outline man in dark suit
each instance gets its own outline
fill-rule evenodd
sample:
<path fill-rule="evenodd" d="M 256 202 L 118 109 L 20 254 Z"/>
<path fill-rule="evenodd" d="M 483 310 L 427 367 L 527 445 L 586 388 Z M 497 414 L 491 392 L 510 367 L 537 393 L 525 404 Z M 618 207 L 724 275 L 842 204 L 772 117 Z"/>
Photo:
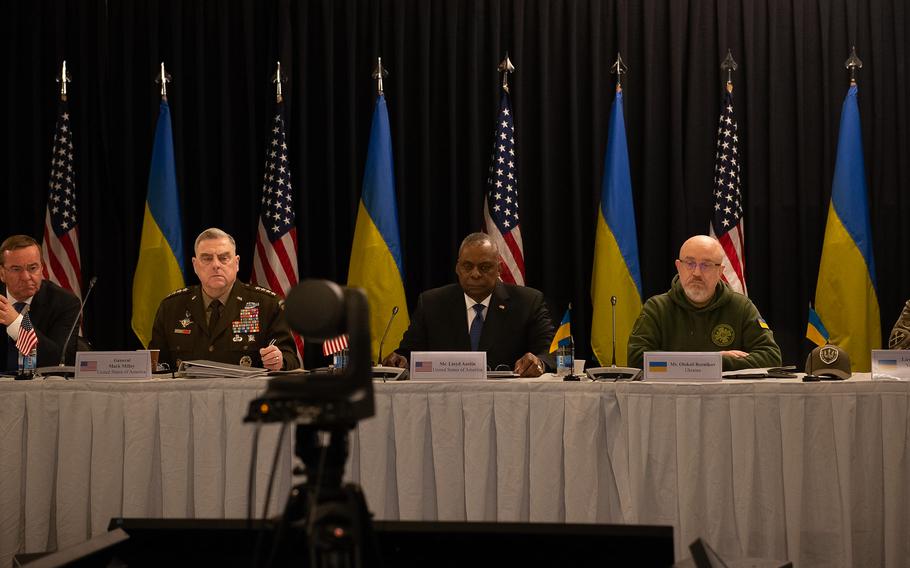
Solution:
<path fill-rule="evenodd" d="M 0 332 L 6 339 L 6 351 L 3 361 L 3 372 L 14 373 L 18 371 L 20 356 L 15 344 L 21 330 L 24 309 L 28 308 L 27 312 L 37 337 L 37 366 L 50 366 L 59 364 L 66 339 L 79 314 L 80 302 L 76 296 L 50 281 L 44 280 L 40 246 L 33 238 L 23 235 L 8 237 L 0 246 Z M 70 341 L 66 347 L 66 362 L 73 363 L 76 341 Z"/>
<path fill-rule="evenodd" d="M 426 291 L 420 295 L 415 313 L 399 347 L 384 360 L 383 364 L 406 368 L 411 351 L 486 351 L 488 366 L 492 369 L 505 365 L 524 377 L 536 377 L 544 372 L 548 349 L 553 336 L 553 326 L 541 292 L 532 288 L 505 284 L 499 280 L 500 269 L 498 248 L 484 233 L 473 233 L 464 239 L 460 247 L 456 268 L 458 283 Z"/>
<path fill-rule="evenodd" d="M 192 264 L 201 284 L 173 292 L 160 303 L 153 327 L 153 333 L 149 349 L 160 349 L 159 362 L 166 363 L 176 370 L 179 361 L 200 359 L 278 370 L 296 369 L 300 366 L 296 353 L 296 346 L 285 318 L 283 305 L 272 291 L 238 281 L 239 260 L 234 239 L 227 233 L 215 227 L 202 232 L 196 239 Z"/>

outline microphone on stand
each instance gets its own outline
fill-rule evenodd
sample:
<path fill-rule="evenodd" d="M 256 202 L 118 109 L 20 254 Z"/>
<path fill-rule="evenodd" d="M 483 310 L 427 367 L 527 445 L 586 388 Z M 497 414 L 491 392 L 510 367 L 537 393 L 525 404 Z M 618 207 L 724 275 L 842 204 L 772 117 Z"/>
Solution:
<path fill-rule="evenodd" d="M 390 329 L 391 324 L 399 311 L 399 307 L 395 305 L 392 309 L 391 314 L 384 332 L 382 336 L 379 344 L 377 365 L 381 365 L 382 361 L 382 355 L 381 357 L 384 342 Z"/>
<path fill-rule="evenodd" d="M 75 366 L 66 366 L 65 362 L 67 351 L 67 347 L 73 336 L 75 330 L 81 320 L 84 308 L 93 288 L 97 281 L 97 276 L 90 278 L 88 287 L 82 300 L 80 306 L 77 316 L 62 346 L 60 361 L 57 366 L 53 366 L 43 367 L 36 369 L 36 374 L 40 374 L 45 376 L 52 375 L 61 375 L 63 376 L 75 374 Z"/>
<path fill-rule="evenodd" d="M 407 378 L 408 374 L 407 369 L 400 369 L 392 367 L 382 367 L 382 351 L 384 342 L 390 329 L 391 324 L 399 311 L 399 306 L 394 306 L 379 344 L 377 365 L 373 367 L 372 371 L 374 379 L 378 378 L 385 382 L 388 380 L 403 380 Z"/>
<path fill-rule="evenodd" d="M 616 312 L 617 296 L 611 296 L 612 334 L 612 357 L 611 366 L 592 369 L 587 370 L 593 380 L 610 380 L 614 381 L 623 380 L 640 380 L 642 371 L 641 369 L 626 367 L 618 367 L 616 364 Z"/>

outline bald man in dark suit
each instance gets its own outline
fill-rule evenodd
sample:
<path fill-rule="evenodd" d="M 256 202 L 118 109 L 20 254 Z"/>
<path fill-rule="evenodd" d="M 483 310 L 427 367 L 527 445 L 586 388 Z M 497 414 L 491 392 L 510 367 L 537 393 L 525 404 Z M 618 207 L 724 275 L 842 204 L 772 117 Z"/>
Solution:
<path fill-rule="evenodd" d="M 459 282 L 426 291 L 419 298 L 415 313 L 399 347 L 382 362 L 387 365 L 406 367 L 411 351 L 486 351 L 488 366 L 492 369 L 506 365 L 521 376 L 534 377 L 544 373 L 549 358 L 547 354 L 553 335 L 553 327 L 542 293 L 532 288 L 505 284 L 499 280 L 499 253 L 494 243 L 484 233 L 474 233 L 465 238 L 459 250 L 456 272 Z"/>

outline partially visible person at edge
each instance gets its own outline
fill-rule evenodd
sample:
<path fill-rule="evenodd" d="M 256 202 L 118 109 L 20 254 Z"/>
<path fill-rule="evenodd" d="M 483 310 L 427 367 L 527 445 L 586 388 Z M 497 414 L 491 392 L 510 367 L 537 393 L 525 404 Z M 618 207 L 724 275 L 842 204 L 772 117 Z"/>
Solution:
<path fill-rule="evenodd" d="M 4 240 L 0 248 L 0 331 L 6 338 L 6 355 L 3 365 L 3 372 L 17 373 L 21 356 L 15 344 L 22 329 L 23 313 L 26 309 L 37 338 L 37 367 L 59 365 L 67 337 L 79 314 L 80 302 L 75 295 L 52 282 L 44 279 L 40 245 L 31 237 L 24 235 L 15 235 Z M 73 337 L 66 346 L 65 363 L 73 363 L 75 356 L 76 342 Z"/>
<path fill-rule="evenodd" d="M 910 299 L 905 304 L 899 317 L 894 325 L 889 337 L 888 345 L 889 349 L 906 349 L 910 348 Z"/>

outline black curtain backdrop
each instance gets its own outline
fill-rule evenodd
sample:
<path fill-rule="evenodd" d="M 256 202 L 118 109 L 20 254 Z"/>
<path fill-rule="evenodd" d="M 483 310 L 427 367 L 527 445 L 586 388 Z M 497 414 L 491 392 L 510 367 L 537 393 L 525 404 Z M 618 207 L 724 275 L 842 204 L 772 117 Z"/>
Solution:
<path fill-rule="evenodd" d="M 571 300 L 578 357 L 589 356 L 590 284 L 596 219 L 614 78 L 608 71 L 619 50 L 631 70 L 624 80 L 626 121 L 645 297 L 667 290 L 679 245 L 689 235 L 706 232 L 710 216 L 715 134 L 724 77 L 718 66 L 730 47 L 740 66 L 734 77 L 743 161 L 747 276 L 750 295 L 773 328 L 787 363 L 802 363 L 807 306 L 814 293 L 834 165 L 840 110 L 849 83 L 844 63 L 853 44 L 866 65 L 857 73 L 884 338 L 910 292 L 909 231 L 902 221 L 910 217 L 910 87 L 908 73 L 910 13 L 904 0 L 691 0 L 683 3 L 660 0 L 230 0 L 32 0 L 9 3 L 2 10 L 4 152 L 0 153 L 2 236 L 20 232 L 40 236 L 43 224 L 60 64 L 64 57 L 73 76 L 70 93 L 84 275 L 100 277 L 85 318 L 88 334 L 99 349 L 137 348 L 130 326 L 131 294 L 159 96 L 153 80 L 163 59 L 174 80 L 169 86 L 187 260 L 198 231 L 218 225 L 236 236 L 244 280 L 250 271 L 264 161 L 265 134 L 274 98 L 271 76 L 278 58 L 290 79 L 285 90 L 302 275 L 345 282 L 375 93 L 371 72 L 379 55 L 391 73 L 385 84 L 391 119 L 407 297 L 412 310 L 419 291 L 452 281 L 457 246 L 464 234 L 482 228 L 482 200 L 498 96 L 497 64 L 508 51 L 518 70 L 510 79 L 517 131 L 522 223 L 528 284 L 544 290 L 558 318 Z M 197 282 L 188 263 L 188 281 Z"/>

